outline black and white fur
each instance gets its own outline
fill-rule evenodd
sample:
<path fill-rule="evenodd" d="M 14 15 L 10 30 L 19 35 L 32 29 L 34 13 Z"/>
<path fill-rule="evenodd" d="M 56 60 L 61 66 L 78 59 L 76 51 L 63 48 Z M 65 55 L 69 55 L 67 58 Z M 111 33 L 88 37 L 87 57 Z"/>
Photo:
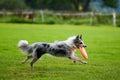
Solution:
<path fill-rule="evenodd" d="M 88 62 L 82 60 L 76 56 L 74 52 L 75 52 L 75 49 L 77 49 L 81 46 L 86 47 L 82 40 L 82 34 L 81 36 L 77 35 L 79 36 L 75 36 L 71 37 L 64 41 L 60 41 L 52 43 L 40 42 L 34 43 L 31 45 L 28 44 L 28 41 L 24 40 L 20 40 L 18 44 L 18 46 L 22 52 L 26 53 L 29 55 L 21 62 L 24 63 L 29 59 L 32 58 L 32 60 L 30 64 L 31 68 L 33 68 L 33 64 L 43 55 L 47 53 L 54 56 L 61 57 L 66 57 L 73 60 L 75 62 L 77 61 L 82 63 L 85 64 Z"/>

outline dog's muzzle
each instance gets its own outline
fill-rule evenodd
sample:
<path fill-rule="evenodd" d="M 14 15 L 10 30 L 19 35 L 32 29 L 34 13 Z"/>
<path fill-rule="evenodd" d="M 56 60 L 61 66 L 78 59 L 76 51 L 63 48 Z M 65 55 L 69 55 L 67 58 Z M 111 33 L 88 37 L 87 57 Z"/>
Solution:
<path fill-rule="evenodd" d="M 84 45 L 80 45 L 80 46 L 85 48 L 86 47 L 88 46 Z"/>
<path fill-rule="evenodd" d="M 88 46 L 84 45 L 83 48 L 84 46 L 84 48 Z"/>

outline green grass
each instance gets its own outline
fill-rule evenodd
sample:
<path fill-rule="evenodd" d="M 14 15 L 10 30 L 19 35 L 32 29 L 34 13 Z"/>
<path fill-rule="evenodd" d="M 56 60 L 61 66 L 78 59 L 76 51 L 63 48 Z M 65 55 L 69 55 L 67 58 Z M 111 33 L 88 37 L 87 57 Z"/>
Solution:
<path fill-rule="evenodd" d="M 75 25 L 49 25 L 29 24 L 10 24 L 0 23 L 0 80 L 120 80 L 120 28 L 109 26 L 99 26 Z M 48 42 L 52 42 L 55 40 L 65 40 L 66 38 L 77 34 L 81 34 L 83 35 L 83 39 L 87 46 L 86 50 L 89 56 L 89 60 L 85 60 L 89 63 L 85 65 L 78 62 L 75 64 L 67 58 L 57 58 L 52 56 L 44 55 L 41 60 L 37 61 L 34 65 L 34 70 L 31 70 L 29 64 L 30 60 L 25 64 L 21 64 L 21 62 L 24 58 L 27 55 L 21 54 L 21 53 L 17 47 L 17 44 L 19 40 L 23 39 L 28 40 L 30 44 L 31 43 L 41 41 Z M 77 51 L 76 54 L 83 59 L 83 58 L 79 53 L 81 52 Z"/>

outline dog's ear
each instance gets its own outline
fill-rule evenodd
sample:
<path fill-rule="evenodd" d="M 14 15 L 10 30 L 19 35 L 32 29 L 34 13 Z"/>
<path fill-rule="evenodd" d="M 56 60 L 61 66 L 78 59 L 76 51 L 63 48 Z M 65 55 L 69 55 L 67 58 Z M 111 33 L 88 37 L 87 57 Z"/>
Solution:
<path fill-rule="evenodd" d="M 82 35 L 81 33 L 80 38 L 82 41 Z"/>
<path fill-rule="evenodd" d="M 79 34 L 78 36 L 77 34 L 76 39 L 80 38 Z"/>

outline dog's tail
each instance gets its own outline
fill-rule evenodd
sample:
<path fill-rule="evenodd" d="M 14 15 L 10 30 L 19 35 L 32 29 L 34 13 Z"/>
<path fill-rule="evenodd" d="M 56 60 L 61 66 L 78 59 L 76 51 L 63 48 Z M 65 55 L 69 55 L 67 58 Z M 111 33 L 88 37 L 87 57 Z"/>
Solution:
<path fill-rule="evenodd" d="M 18 43 L 18 46 L 23 53 L 29 53 L 27 54 L 32 53 L 33 49 L 32 51 L 32 46 L 29 45 L 28 41 L 24 40 L 20 40 Z"/>

